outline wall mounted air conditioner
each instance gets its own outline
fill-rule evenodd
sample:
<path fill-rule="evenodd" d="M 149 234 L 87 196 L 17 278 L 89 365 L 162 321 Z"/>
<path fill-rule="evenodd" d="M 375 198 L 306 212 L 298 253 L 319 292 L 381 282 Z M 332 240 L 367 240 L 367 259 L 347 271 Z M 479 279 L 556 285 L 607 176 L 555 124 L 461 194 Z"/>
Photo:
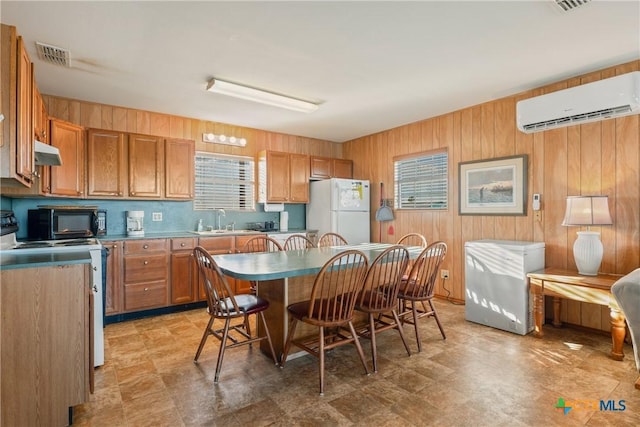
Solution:
<path fill-rule="evenodd" d="M 516 106 L 517 126 L 523 133 L 532 133 L 566 126 L 575 125 L 640 113 L 640 71 L 629 73 L 527 99 L 518 102 Z"/>

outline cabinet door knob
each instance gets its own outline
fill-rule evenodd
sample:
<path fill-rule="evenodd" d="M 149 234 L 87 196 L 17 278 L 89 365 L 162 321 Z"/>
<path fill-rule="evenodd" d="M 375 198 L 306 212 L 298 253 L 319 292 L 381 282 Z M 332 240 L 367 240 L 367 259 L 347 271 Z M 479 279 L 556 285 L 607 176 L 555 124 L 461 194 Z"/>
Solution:
<path fill-rule="evenodd" d="M 181 247 L 184 247 L 185 245 L 185 243 L 181 243 Z"/>
<path fill-rule="evenodd" d="M 143 263 L 144 265 L 148 265 L 148 261 L 145 260 Z"/>
<path fill-rule="evenodd" d="M 111 246 L 113 247 L 111 248 L 116 249 L 117 248 L 117 244 L 115 244 Z"/>
<path fill-rule="evenodd" d="M 144 246 L 143 244 L 143 249 L 148 249 L 148 245 L 146 243 Z"/>
<path fill-rule="evenodd" d="M 147 288 L 146 286 L 144 289 L 145 292 L 149 290 L 148 286 Z"/>

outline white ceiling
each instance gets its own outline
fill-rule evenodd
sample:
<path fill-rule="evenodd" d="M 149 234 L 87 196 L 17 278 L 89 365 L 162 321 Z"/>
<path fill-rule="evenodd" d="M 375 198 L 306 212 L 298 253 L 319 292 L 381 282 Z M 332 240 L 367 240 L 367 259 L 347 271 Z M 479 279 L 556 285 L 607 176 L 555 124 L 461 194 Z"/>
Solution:
<path fill-rule="evenodd" d="M 1 1 L 0 12 L 1 23 L 17 26 L 36 68 L 36 81 L 42 93 L 340 142 L 464 108 L 640 57 L 640 2 L 595 0 L 575 10 L 563 13 L 554 0 L 516 1 L 367 2 L 363 1 L 237 2 L 105 2 Z M 208 80 L 215 77 L 322 103 L 316 112 L 306 114 L 240 100 L 204 91 Z M 36 41 L 71 50 L 72 68 L 41 62 L 35 48 Z"/>

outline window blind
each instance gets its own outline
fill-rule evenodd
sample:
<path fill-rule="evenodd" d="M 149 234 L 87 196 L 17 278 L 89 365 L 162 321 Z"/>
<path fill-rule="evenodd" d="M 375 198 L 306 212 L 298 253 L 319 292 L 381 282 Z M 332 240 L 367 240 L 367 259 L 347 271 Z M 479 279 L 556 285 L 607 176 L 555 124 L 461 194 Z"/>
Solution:
<path fill-rule="evenodd" d="M 194 210 L 217 209 L 223 209 L 243 211 L 255 211 L 255 164 L 253 158 L 241 156 L 233 156 L 201 152 L 197 152 L 195 156 L 195 191 Z"/>
<path fill-rule="evenodd" d="M 438 152 L 423 153 L 411 157 L 407 157 L 394 161 L 394 179 L 395 209 L 448 209 L 448 153 L 444 151 Z"/>

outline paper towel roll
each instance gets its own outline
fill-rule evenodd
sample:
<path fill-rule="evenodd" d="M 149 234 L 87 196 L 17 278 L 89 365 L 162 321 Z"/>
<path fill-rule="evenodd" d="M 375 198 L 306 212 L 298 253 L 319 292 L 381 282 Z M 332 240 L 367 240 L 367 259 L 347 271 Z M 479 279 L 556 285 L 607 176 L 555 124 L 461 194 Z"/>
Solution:
<path fill-rule="evenodd" d="M 283 211 L 281 212 L 280 213 L 280 222 L 279 220 L 280 227 L 280 231 L 288 231 L 288 213 L 287 211 Z"/>

